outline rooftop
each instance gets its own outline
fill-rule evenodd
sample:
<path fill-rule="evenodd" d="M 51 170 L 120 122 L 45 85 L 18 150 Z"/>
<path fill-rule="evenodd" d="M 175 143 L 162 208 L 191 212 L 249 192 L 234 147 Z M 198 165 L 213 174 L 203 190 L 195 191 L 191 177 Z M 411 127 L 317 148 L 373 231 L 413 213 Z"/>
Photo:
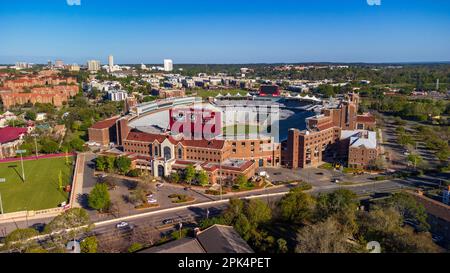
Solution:
<path fill-rule="evenodd" d="M 343 130 L 341 133 L 341 140 L 349 138 L 350 140 L 350 147 L 359 147 L 363 146 L 366 148 L 375 149 L 377 146 L 377 140 L 376 133 L 372 131 L 362 130 Z"/>
<path fill-rule="evenodd" d="M 140 251 L 142 253 L 254 253 L 246 241 L 242 239 L 232 226 L 217 225 L 217 224 L 198 233 L 196 238 L 185 238 L 173 241 L 165 244 Z"/>
<path fill-rule="evenodd" d="M 91 128 L 94 129 L 107 129 L 114 125 L 119 118 L 120 117 L 114 117 L 112 118 L 100 121 L 94 124 Z"/>
<path fill-rule="evenodd" d="M 26 129 L 28 128 L 10 127 L 6 127 L 4 128 L 0 128 L 0 143 L 7 143 L 19 139 L 21 135 L 26 134 L 28 130 Z"/>

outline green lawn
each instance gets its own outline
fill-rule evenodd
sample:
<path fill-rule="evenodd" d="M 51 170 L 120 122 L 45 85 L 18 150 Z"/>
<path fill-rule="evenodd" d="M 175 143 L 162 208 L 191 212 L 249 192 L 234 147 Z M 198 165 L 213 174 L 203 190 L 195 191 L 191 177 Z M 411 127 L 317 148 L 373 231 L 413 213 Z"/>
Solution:
<path fill-rule="evenodd" d="M 69 165 L 66 164 L 66 157 L 56 158 L 24 161 L 25 175 L 26 179 L 24 183 L 21 178 L 22 171 L 20 162 L 0 163 L 0 178 L 6 178 L 6 183 L 0 183 L 0 191 L 3 202 L 4 213 L 28 210 L 39 210 L 57 207 L 61 203 L 68 200 L 68 194 L 59 189 L 59 176 L 61 171 L 63 186 L 71 184 L 73 169 L 72 164 L 73 158 L 69 159 Z"/>

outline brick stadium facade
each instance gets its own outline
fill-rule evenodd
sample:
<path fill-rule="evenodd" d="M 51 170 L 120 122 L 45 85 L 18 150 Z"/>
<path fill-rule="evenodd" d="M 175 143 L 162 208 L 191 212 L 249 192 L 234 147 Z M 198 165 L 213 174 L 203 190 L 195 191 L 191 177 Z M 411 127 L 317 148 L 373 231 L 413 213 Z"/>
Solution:
<path fill-rule="evenodd" d="M 342 130 L 366 130 L 375 128 L 375 118 L 369 114 L 358 115 L 359 96 L 353 93 L 348 95 L 335 107 L 324 109 L 322 115 L 317 116 L 306 119 L 307 129 L 302 131 L 295 129 L 290 130 L 286 141 L 282 143 L 282 165 L 293 169 L 300 168 L 317 167 L 324 163 L 325 156 L 333 161 L 344 158 L 347 162 L 349 166 L 357 168 L 366 168 L 373 164 L 379 155 L 378 148 L 373 148 L 371 142 L 363 141 L 364 137 L 368 134 L 359 134 L 359 142 L 352 143 L 347 139 L 342 139 Z M 353 145 L 360 143 L 362 144 L 357 147 Z"/>
<path fill-rule="evenodd" d="M 9 79 L 5 79 L 0 89 L 0 98 L 5 108 L 9 109 L 15 105 L 21 105 L 29 103 L 33 104 L 38 103 L 49 103 L 59 107 L 69 100 L 69 98 L 75 96 L 79 91 L 76 79 L 71 77 L 59 77 L 52 74 L 51 75 L 43 73 L 38 75 Z"/>
<path fill-rule="evenodd" d="M 128 124 L 132 116 L 117 117 L 102 121 L 92 126 L 89 130 L 89 139 L 91 143 L 96 143 L 105 148 L 112 142 L 123 148 L 123 155 L 131 157 L 136 168 L 148 170 L 156 177 L 166 176 L 175 170 L 182 169 L 192 164 L 198 170 L 206 171 L 212 184 L 216 183 L 219 177 L 227 181 L 233 181 L 240 173 L 248 178 L 254 175 L 257 167 L 277 167 L 283 165 L 289 168 L 303 168 L 320 166 L 328 157 L 334 158 L 341 153 L 347 160 L 352 159 L 352 166 L 360 168 L 366 167 L 374 161 L 378 155 L 378 148 L 373 149 L 373 139 L 363 139 L 367 135 L 373 135 L 363 133 L 364 129 L 375 128 L 375 118 L 368 114 L 358 115 L 358 109 L 359 97 L 355 94 L 348 94 L 338 105 L 324 109 L 321 115 L 306 119 L 307 129 L 303 131 L 294 128 L 289 131 L 287 141 L 280 144 L 269 138 L 255 139 L 222 139 L 218 137 L 209 140 L 202 138 L 198 140 L 187 138 L 182 132 L 174 133 L 169 129 L 173 127 L 172 118 L 178 114 L 169 110 L 169 127 L 167 132 L 149 133 L 133 129 Z M 347 138 L 343 140 L 344 130 Z M 205 120 L 201 119 L 203 125 Z"/>
<path fill-rule="evenodd" d="M 183 134 L 155 133 L 146 133 L 131 129 L 128 125 L 128 116 L 116 117 L 98 122 L 89 129 L 89 142 L 107 148 L 110 143 L 115 143 L 122 147 L 124 154 L 132 159 L 134 167 L 141 169 L 149 170 L 154 177 L 168 176 L 172 171 L 186 168 L 187 166 L 192 165 L 198 170 L 203 170 L 208 174 L 211 184 L 217 183 L 218 179 L 222 178 L 224 182 L 232 183 L 239 174 L 243 175 L 247 178 L 253 177 L 258 166 L 279 166 L 281 159 L 281 146 L 270 139 L 253 140 L 245 139 L 241 140 L 205 139 L 185 139 Z"/>

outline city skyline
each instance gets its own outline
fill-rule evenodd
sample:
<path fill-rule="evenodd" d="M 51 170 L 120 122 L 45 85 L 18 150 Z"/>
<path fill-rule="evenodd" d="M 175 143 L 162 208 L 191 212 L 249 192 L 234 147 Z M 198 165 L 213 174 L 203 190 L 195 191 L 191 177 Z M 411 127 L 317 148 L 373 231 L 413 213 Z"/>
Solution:
<path fill-rule="evenodd" d="M 0 46 L 0 63 L 9 64 L 21 61 L 36 63 L 45 63 L 49 60 L 61 59 L 68 63 L 84 64 L 88 59 L 99 59 L 105 64 L 108 55 L 113 54 L 118 64 L 160 63 L 165 58 L 173 59 L 175 63 L 284 63 L 329 62 L 355 63 L 440 62 L 449 61 L 450 25 L 450 3 L 441 0 L 432 2 L 416 0 L 382 1 L 380 5 L 369 5 L 366 0 L 336 1 L 327 0 L 315 1 L 286 1 L 282 4 L 271 1 L 259 1 L 257 5 L 235 1 L 199 1 L 164 3 L 147 3 L 143 1 L 132 1 L 125 6 L 118 1 L 81 1 L 79 5 L 68 5 L 66 0 L 52 1 L 27 2 L 25 6 L 22 1 L 4 3 L 0 12 L 0 31 L 3 37 L 9 37 Z"/>

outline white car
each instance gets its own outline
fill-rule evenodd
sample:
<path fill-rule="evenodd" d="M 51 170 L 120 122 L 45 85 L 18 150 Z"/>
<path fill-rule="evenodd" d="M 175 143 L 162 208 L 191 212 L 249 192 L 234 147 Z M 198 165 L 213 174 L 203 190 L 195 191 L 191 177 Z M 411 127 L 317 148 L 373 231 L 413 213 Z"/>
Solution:
<path fill-rule="evenodd" d="M 157 200 L 152 198 L 153 199 L 149 199 L 146 201 L 150 204 L 154 204 L 157 203 Z"/>
<path fill-rule="evenodd" d="M 127 227 L 130 225 L 126 222 L 120 222 L 122 223 L 118 223 L 116 226 L 116 228 L 120 229 L 123 228 Z"/>

